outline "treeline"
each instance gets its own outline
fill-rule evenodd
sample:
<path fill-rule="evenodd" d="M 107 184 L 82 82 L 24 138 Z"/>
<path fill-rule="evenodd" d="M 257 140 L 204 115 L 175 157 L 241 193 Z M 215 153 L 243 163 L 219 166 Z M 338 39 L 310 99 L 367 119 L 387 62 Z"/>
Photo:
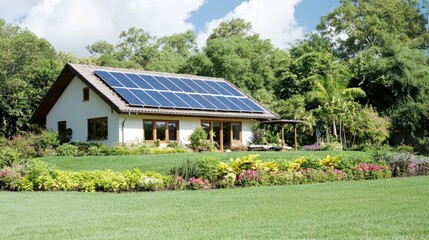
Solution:
<path fill-rule="evenodd" d="M 191 31 L 157 38 L 142 29 L 131 28 L 121 33 L 116 44 L 101 40 L 86 47 L 91 57 L 79 58 L 70 53 L 56 52 L 50 43 L 27 30 L 0 20 L 0 135 L 11 136 L 19 132 L 34 129 L 28 119 L 66 62 L 178 73 L 184 73 L 225 78 L 277 113 L 284 119 L 303 119 L 307 122 L 299 128 L 300 144 L 315 142 L 314 131 L 316 124 L 326 142 L 334 139 L 345 147 L 360 144 L 380 144 L 386 142 L 395 130 L 426 130 L 429 126 L 429 68 L 428 47 L 429 43 L 428 14 L 426 1 L 421 4 L 416 0 L 341 0 L 341 5 L 326 16 L 322 17 L 316 31 L 287 49 L 279 49 L 253 31 L 251 24 L 241 19 L 235 19 L 222 23 L 213 32 L 202 49 L 198 49 L 195 33 Z"/>

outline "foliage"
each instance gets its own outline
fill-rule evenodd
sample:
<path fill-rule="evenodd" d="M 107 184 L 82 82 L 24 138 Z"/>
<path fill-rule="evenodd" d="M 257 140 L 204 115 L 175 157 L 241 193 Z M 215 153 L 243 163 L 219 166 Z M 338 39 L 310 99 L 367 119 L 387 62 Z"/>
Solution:
<path fill-rule="evenodd" d="M 0 19 L 0 136 L 4 136 L 9 137 L 21 132 L 31 129 L 30 119 L 34 110 L 47 90 L 51 85 L 56 76 L 60 72 L 61 65 L 54 49 L 45 39 L 38 37 L 26 29 L 6 23 L 4 20 Z"/>
<path fill-rule="evenodd" d="M 414 155 L 405 153 L 399 153 L 401 154 L 390 155 L 388 159 L 391 168 L 392 176 L 395 177 L 410 176 L 429 175 L 429 158 L 425 157 L 420 158 Z"/>
<path fill-rule="evenodd" d="M 205 141 L 206 142 L 208 136 L 204 129 L 201 127 L 196 127 L 189 137 L 190 145 L 191 148 L 194 149 L 201 149 L 206 145 Z"/>
<path fill-rule="evenodd" d="M 79 151 L 79 147 L 75 145 L 69 143 L 65 143 L 56 148 L 57 155 L 62 156 L 76 156 L 81 155 L 81 152 Z"/>
<path fill-rule="evenodd" d="M 188 159 L 185 163 L 179 166 L 174 167 L 170 169 L 169 174 L 174 178 L 179 176 L 183 178 L 186 181 L 193 177 L 195 178 L 196 177 L 200 176 L 200 172 L 199 165 L 195 162 Z"/>
<path fill-rule="evenodd" d="M 211 187 L 209 180 L 205 179 L 205 180 L 193 177 L 190 177 L 187 183 L 187 189 L 193 190 L 197 190 L 208 189 Z"/>
<path fill-rule="evenodd" d="M 429 156 L 429 137 L 425 137 L 421 138 L 418 138 L 417 141 L 417 145 L 415 147 L 415 151 L 419 154 L 427 156 Z"/>

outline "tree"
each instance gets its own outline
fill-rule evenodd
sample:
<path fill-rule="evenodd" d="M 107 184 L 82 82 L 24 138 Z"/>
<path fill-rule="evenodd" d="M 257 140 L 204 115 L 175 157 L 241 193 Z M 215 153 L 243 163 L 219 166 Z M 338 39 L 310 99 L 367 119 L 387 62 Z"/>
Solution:
<path fill-rule="evenodd" d="M 220 38 L 226 39 L 234 36 L 243 38 L 252 35 L 252 26 L 250 22 L 246 22 L 244 19 L 238 18 L 234 18 L 230 20 L 222 22 L 218 27 L 214 29 L 212 34 L 209 36 L 208 40 Z"/>
<path fill-rule="evenodd" d="M 316 27 L 322 36 L 336 42 L 338 47 L 339 53 L 343 58 L 349 58 L 353 57 L 359 52 L 374 46 L 383 46 L 387 41 L 393 37 L 403 43 L 413 42 L 414 46 L 421 49 L 426 49 L 429 45 L 429 31 L 426 25 L 428 22 L 426 15 L 420 11 L 422 7 L 417 0 L 341 0 L 341 5 L 329 14 L 321 18 L 321 23 Z"/>
<path fill-rule="evenodd" d="M 367 97 L 364 101 L 374 106 L 378 111 L 387 113 L 391 109 L 409 101 L 425 102 L 429 102 L 429 67 L 426 62 L 427 57 L 421 54 L 419 50 L 411 48 L 405 44 L 395 40 L 393 40 L 382 47 L 374 46 L 360 52 L 357 55 L 351 62 L 351 68 L 355 75 L 351 80 L 350 85 L 360 87 L 367 93 Z"/>
<path fill-rule="evenodd" d="M 6 136 L 10 136 L 20 131 L 30 130 L 30 125 L 29 120 L 32 115 L 33 110 L 37 107 L 39 102 L 58 74 L 62 66 L 60 61 L 54 49 L 45 39 L 39 38 L 28 30 L 8 24 L 4 20 L 0 20 L 0 135 Z"/>
<path fill-rule="evenodd" d="M 243 90 L 251 94 L 255 94 L 259 89 L 266 89 L 268 93 L 272 90 L 273 84 L 276 80 L 273 69 L 284 55 L 285 57 L 287 52 L 277 49 L 275 49 L 269 40 L 263 40 L 256 34 L 251 33 L 251 24 L 241 19 L 235 19 L 223 23 L 216 29 L 208 40 L 202 54 L 198 54 L 190 59 L 189 64 L 185 67 L 189 73 L 225 78 Z"/>

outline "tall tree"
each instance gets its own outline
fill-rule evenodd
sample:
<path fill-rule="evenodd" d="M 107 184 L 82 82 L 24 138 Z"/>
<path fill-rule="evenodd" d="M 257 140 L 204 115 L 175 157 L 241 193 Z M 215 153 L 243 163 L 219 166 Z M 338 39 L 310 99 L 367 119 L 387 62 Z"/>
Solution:
<path fill-rule="evenodd" d="M 7 23 L 0 19 L 0 135 L 10 136 L 20 131 L 29 130 L 29 119 L 43 96 L 54 80 L 62 67 L 61 63 L 54 49 L 45 39 L 39 38 L 29 31 Z"/>
<path fill-rule="evenodd" d="M 330 39 L 336 42 L 339 49 L 339 53 L 342 57 L 347 58 L 353 57 L 359 52 L 373 46 L 383 46 L 387 41 L 393 37 L 404 43 L 412 41 L 415 46 L 421 49 L 426 49 L 429 45 L 429 31 L 426 26 L 428 22 L 426 14 L 421 12 L 421 6 L 418 0 L 340 0 L 341 5 L 329 14 L 321 18 L 321 22 L 317 27 L 322 36 Z"/>

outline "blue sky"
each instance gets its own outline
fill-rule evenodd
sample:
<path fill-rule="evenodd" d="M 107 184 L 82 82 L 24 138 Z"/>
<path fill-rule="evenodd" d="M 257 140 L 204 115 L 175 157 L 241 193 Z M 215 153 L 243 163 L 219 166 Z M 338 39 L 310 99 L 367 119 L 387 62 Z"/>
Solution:
<path fill-rule="evenodd" d="M 19 25 L 30 30 L 40 37 L 46 38 L 58 51 L 71 52 L 79 56 L 88 56 L 89 54 L 85 47 L 99 40 L 105 40 L 112 43 L 118 43 L 120 32 L 132 27 L 141 28 L 156 37 L 166 36 L 192 29 L 196 32 L 199 47 L 203 47 L 207 38 L 216 27 L 223 21 L 227 21 L 233 18 L 242 18 L 251 23 L 255 32 L 265 39 L 270 39 L 275 46 L 281 48 L 286 48 L 296 41 L 305 37 L 306 33 L 313 31 L 321 16 L 325 15 L 339 5 L 339 0 L 197 0 L 163 0 L 159 1 L 149 0 L 11 0 L 0 0 L 0 17 L 11 23 Z"/>

